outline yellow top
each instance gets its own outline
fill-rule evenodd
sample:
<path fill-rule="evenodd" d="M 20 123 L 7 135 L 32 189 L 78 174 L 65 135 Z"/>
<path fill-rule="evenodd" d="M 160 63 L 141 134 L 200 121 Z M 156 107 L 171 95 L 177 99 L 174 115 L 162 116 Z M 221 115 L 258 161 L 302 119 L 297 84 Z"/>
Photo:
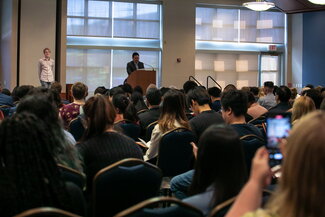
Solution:
<path fill-rule="evenodd" d="M 257 211 L 247 213 L 241 217 L 278 217 L 278 215 L 270 213 L 267 211 L 263 209 L 260 209 L 256 210 Z"/>

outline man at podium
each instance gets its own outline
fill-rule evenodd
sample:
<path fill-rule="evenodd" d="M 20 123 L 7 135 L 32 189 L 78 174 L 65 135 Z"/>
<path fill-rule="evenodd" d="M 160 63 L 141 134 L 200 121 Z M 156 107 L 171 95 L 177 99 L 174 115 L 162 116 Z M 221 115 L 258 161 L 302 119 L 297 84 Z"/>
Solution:
<path fill-rule="evenodd" d="M 128 75 L 129 75 L 134 71 L 135 71 L 139 69 L 144 69 L 144 63 L 139 61 L 139 53 L 135 52 L 132 54 L 132 58 L 133 60 L 127 63 L 127 67 L 126 67 Z"/>

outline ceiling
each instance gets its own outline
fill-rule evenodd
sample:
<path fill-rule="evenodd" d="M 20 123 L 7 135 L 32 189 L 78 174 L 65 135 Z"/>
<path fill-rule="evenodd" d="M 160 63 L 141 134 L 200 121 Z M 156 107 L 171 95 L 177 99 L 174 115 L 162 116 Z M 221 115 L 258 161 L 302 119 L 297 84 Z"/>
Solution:
<path fill-rule="evenodd" d="M 325 10 L 325 5 L 317 5 L 312 3 L 307 0 L 267 0 L 267 1 L 275 3 L 276 7 L 282 11 L 286 13 L 297 13 L 314 11 Z"/>

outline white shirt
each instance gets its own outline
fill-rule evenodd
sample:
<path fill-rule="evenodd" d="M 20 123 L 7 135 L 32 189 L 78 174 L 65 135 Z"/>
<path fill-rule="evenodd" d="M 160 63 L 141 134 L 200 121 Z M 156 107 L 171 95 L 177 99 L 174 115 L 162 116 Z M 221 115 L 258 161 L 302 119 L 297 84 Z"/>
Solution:
<path fill-rule="evenodd" d="M 47 60 L 46 58 L 41 58 L 39 61 L 38 67 L 39 79 L 42 81 L 49 82 L 53 82 L 54 80 L 54 69 L 55 63 L 54 65 L 54 60 L 52 59 Z"/>

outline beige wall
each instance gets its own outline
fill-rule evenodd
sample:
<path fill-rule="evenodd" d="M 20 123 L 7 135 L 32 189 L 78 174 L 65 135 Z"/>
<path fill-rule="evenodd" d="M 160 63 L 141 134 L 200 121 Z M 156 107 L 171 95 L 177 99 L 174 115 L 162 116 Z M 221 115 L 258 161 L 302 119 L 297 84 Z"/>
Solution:
<path fill-rule="evenodd" d="M 28 84 L 38 86 L 40 85 L 37 68 L 38 64 L 38 60 L 43 56 L 43 50 L 46 46 L 51 49 L 52 57 L 55 57 L 55 42 L 56 20 L 56 1 L 52 0 L 22 0 L 21 9 L 20 55 L 20 73 L 19 71 L 20 80 L 19 84 L 21 85 Z"/>

